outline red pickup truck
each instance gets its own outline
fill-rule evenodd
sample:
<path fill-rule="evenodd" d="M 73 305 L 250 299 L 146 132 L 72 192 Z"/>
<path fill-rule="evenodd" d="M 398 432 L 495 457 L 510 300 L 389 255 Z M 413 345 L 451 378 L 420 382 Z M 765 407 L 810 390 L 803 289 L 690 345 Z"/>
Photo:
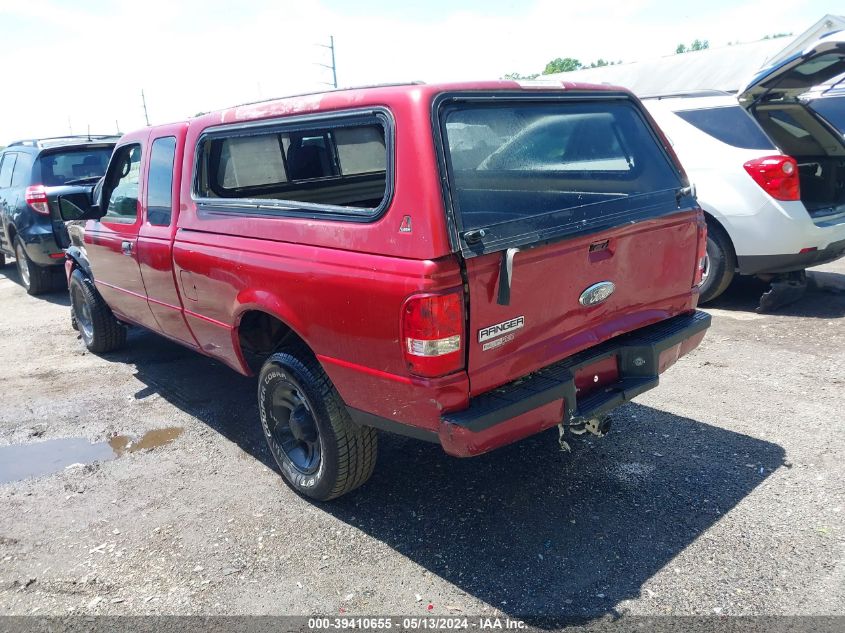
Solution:
<path fill-rule="evenodd" d="M 127 134 L 118 143 L 103 180 L 87 198 L 70 196 L 59 202 L 64 219 L 87 219 L 83 237 L 66 251 L 73 320 L 89 350 L 105 353 L 125 343 L 125 324 L 139 325 L 219 360 L 243 374 L 257 374 L 260 416 L 266 438 L 286 480 L 298 492 L 325 501 L 362 485 L 374 470 L 377 428 L 439 443 L 451 456 L 473 456 L 556 426 L 563 444 L 567 433 L 605 433 L 607 411 L 658 384 L 658 375 L 702 341 L 710 317 L 696 310 L 707 229 L 685 175 L 667 142 L 635 97 L 620 88 L 568 84 L 524 85 L 513 81 L 436 85 L 411 84 L 336 91 L 256 103 Z"/>

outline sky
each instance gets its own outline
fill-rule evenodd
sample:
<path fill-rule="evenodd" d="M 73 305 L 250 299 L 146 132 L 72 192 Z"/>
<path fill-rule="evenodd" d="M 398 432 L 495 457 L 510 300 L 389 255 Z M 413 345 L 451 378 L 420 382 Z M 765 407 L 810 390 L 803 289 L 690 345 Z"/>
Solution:
<path fill-rule="evenodd" d="M 242 0 L 238 3 L 209 0 L 0 0 L 0 146 L 15 139 L 69 134 L 127 132 L 145 125 L 141 91 L 145 94 L 151 124 L 183 120 L 196 114 L 246 102 L 326 89 L 332 73 L 318 64 L 330 64 L 329 35 L 335 37 L 337 77 L 340 86 L 421 80 L 428 82 L 496 78 L 510 72 L 541 72 L 547 62 L 557 57 L 575 57 L 585 63 L 599 58 L 632 61 L 672 54 L 678 43 L 706 38 L 713 47 L 759 39 L 768 34 L 803 31 L 827 13 L 840 13 L 834 3 L 815 0 L 712 0 L 702 3 L 654 0 L 568 2 L 564 0 L 431 0 L 424 2 L 385 0 Z"/>

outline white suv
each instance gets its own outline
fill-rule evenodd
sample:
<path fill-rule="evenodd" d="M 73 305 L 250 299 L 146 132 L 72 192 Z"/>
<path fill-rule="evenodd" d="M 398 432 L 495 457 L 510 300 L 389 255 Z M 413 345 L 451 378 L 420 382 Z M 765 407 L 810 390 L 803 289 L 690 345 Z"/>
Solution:
<path fill-rule="evenodd" d="M 709 231 L 705 275 L 701 289 L 701 302 L 712 300 L 725 290 L 736 273 L 768 278 L 828 262 L 845 255 L 845 142 L 836 129 L 797 98 L 808 89 L 845 72 L 845 31 L 823 38 L 803 53 L 759 74 L 737 97 L 725 93 L 647 98 L 643 103 L 669 138 L 696 188 L 698 199 L 707 216 Z"/>

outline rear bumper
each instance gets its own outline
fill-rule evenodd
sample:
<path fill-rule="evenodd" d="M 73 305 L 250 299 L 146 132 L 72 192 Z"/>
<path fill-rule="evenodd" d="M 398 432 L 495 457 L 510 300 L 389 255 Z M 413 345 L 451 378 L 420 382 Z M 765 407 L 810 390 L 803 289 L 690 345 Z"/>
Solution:
<path fill-rule="evenodd" d="M 776 201 L 771 199 L 754 213 L 739 212 L 735 209 L 728 213 L 719 213 L 719 206 L 713 206 L 710 210 L 728 232 L 736 252 L 739 273 L 746 275 L 797 270 L 817 262 L 807 264 L 805 260 L 814 258 L 813 252 L 807 257 L 799 253 L 806 248 L 816 248 L 820 251 L 830 252 L 836 244 L 845 241 L 845 217 L 837 215 L 812 218 L 803 202 L 797 201 Z"/>
<path fill-rule="evenodd" d="M 52 225 L 45 222 L 38 222 L 19 230 L 18 235 L 22 241 L 28 257 L 36 264 L 43 267 L 60 266 L 64 265 L 64 253 L 58 245 L 54 236 Z"/>
<path fill-rule="evenodd" d="M 602 415 L 658 384 L 658 376 L 683 355 L 696 347 L 702 340 L 711 320 L 709 315 L 699 310 L 689 314 L 681 315 L 615 338 L 540 370 L 529 376 L 472 399 L 468 408 L 441 416 L 438 438 L 445 451 L 453 456 L 470 456 L 483 453 L 539 432 L 563 422 L 567 423 Z M 575 372 L 605 360 L 615 356 L 618 367 L 618 380 L 579 398 L 575 382 Z"/>
<path fill-rule="evenodd" d="M 845 256 L 845 239 L 830 244 L 825 248 L 804 253 L 776 255 L 737 256 L 738 270 L 743 274 L 748 275 L 766 273 L 782 273 L 800 270 L 834 261 Z"/>

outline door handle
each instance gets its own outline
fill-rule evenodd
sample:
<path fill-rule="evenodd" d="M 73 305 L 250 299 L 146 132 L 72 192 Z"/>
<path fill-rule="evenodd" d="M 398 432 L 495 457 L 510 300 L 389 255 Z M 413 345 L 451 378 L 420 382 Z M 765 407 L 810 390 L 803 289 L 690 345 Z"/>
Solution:
<path fill-rule="evenodd" d="M 123 254 L 128 256 L 132 256 L 133 242 L 129 241 L 122 241 L 121 248 Z"/>

